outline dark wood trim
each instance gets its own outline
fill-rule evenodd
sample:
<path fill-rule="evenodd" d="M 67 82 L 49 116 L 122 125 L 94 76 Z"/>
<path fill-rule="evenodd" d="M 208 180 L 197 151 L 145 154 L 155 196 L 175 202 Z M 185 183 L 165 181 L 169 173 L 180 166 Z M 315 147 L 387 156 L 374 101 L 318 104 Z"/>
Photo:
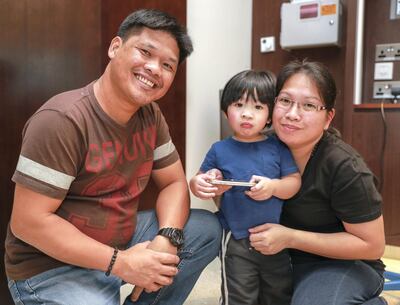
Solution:
<path fill-rule="evenodd" d="M 355 110 L 370 109 L 381 109 L 381 107 L 382 107 L 380 103 L 364 103 L 357 105 L 353 105 L 353 106 Z M 383 106 L 384 109 L 400 109 L 400 104 L 384 103 Z"/>

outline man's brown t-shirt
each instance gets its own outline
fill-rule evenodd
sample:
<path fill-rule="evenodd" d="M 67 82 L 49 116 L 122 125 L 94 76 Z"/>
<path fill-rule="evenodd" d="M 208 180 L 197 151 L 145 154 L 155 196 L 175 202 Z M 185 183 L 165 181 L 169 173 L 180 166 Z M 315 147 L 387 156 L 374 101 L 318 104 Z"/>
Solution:
<path fill-rule="evenodd" d="M 94 96 L 93 83 L 83 88 L 63 93 L 54 97 L 47 102 L 29 119 L 23 131 L 23 139 L 20 157 L 12 180 L 27 188 L 50 197 L 63 200 L 56 213 L 71 223 L 87 235 L 105 244 L 124 248 L 131 239 L 135 231 L 137 210 L 140 194 L 148 183 L 152 169 L 160 169 L 177 161 L 179 157 L 170 137 L 168 127 L 158 105 L 154 103 L 141 107 L 124 127 L 111 119 L 102 109 Z M 7 230 L 5 263 L 7 276 L 13 280 L 24 279 L 63 264 L 15 237 L 9 229 Z"/>

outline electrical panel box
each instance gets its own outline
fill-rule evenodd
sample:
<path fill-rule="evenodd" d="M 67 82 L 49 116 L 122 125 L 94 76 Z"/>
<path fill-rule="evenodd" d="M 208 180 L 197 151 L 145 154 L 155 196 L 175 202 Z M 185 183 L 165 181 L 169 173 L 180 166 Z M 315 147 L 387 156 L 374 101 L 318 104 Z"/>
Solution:
<path fill-rule="evenodd" d="M 289 3 L 283 3 L 281 7 L 281 23 L 280 44 L 283 49 L 291 49 L 306 48 L 328 46 L 340 46 L 341 42 L 342 14 L 342 8 L 340 0 L 316 0 L 312 1 L 298 0 L 294 0 Z"/>
<path fill-rule="evenodd" d="M 375 59 L 374 76 L 373 91 L 372 95 L 373 99 L 387 99 L 391 100 L 396 103 L 400 97 L 400 43 L 387 43 L 385 44 L 377 44 L 375 50 Z"/>

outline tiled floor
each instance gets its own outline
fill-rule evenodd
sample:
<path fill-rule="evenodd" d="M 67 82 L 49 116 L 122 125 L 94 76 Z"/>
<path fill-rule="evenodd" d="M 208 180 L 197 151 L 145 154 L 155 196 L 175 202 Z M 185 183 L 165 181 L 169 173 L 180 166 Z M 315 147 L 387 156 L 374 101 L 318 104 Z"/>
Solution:
<path fill-rule="evenodd" d="M 220 270 L 220 261 L 218 257 L 215 260 L 211 262 L 203 272 L 200 277 L 191 293 L 185 303 L 185 305 L 215 305 L 219 304 L 220 290 L 221 281 Z"/>

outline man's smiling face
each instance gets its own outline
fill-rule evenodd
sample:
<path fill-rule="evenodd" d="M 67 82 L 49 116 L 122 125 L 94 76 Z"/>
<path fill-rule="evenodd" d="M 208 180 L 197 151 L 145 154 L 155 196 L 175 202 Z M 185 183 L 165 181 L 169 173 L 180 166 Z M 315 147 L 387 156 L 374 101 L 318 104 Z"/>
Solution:
<path fill-rule="evenodd" d="M 138 32 L 131 35 L 128 39 L 124 41 L 119 37 L 115 37 L 112 41 L 109 49 L 111 81 L 117 90 L 118 97 L 138 107 L 148 104 L 163 97 L 170 87 L 175 76 L 179 61 L 179 49 L 175 38 L 167 32 L 143 28 Z"/>

